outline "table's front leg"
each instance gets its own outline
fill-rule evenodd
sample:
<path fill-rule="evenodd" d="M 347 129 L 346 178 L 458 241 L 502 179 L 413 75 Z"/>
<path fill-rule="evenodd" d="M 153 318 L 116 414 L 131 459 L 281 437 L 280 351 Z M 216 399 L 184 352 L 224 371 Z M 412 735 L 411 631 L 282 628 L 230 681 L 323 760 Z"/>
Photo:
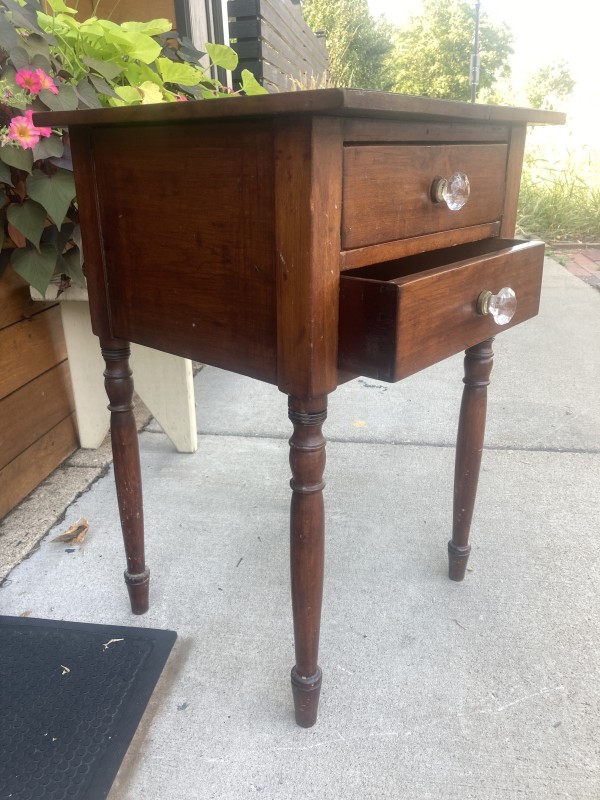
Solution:
<path fill-rule="evenodd" d="M 125 576 L 133 614 L 144 614 L 149 608 L 149 571 L 145 566 L 143 510 L 140 463 L 137 431 L 133 410 L 133 380 L 129 366 L 130 348 L 128 342 L 116 339 L 101 340 L 102 354 L 106 364 L 105 383 L 111 415 L 111 438 L 114 461 L 115 479 L 127 564 Z"/>
<path fill-rule="evenodd" d="M 301 727 L 310 727 L 316 723 L 322 675 L 318 663 L 318 655 L 324 567 L 324 532 L 323 475 L 325 464 L 325 440 L 322 434 L 322 426 L 327 414 L 327 396 L 308 400 L 289 397 L 289 416 L 295 429 L 290 441 L 290 463 L 292 474 L 291 487 L 293 491 L 290 512 L 290 537 L 291 579 L 296 661 L 291 674 L 296 720 Z"/>
<path fill-rule="evenodd" d="M 466 350 L 464 364 L 465 370 L 464 387 L 460 414 L 457 441 L 455 468 L 453 525 L 452 539 L 448 544 L 450 579 L 461 582 L 464 578 L 470 551 L 469 537 L 477 489 L 484 439 L 487 405 L 487 388 L 493 363 L 493 355 L 492 344 L 494 339 L 490 338 Z"/>

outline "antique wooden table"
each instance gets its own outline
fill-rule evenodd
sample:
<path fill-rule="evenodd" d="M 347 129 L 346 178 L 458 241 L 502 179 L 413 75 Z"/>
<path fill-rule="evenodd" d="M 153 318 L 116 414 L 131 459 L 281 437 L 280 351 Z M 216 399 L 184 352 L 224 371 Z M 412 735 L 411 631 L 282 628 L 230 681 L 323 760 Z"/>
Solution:
<path fill-rule="evenodd" d="M 463 580 L 469 551 L 468 540 L 482 451 L 493 334 L 534 316 L 538 311 L 544 245 L 512 240 L 527 123 L 562 123 L 562 114 L 346 90 L 330 89 L 266 96 L 35 115 L 39 125 L 69 126 L 82 228 L 93 330 L 100 337 L 111 416 L 116 484 L 127 560 L 126 581 L 134 614 L 148 609 L 149 572 L 145 564 L 140 464 L 132 404 L 133 383 L 128 362 L 131 341 L 273 383 L 289 396 L 291 487 L 291 571 L 296 660 L 291 676 L 297 723 L 306 727 L 315 723 L 322 675 L 317 661 L 323 581 L 325 441 L 322 434 L 328 394 L 357 374 L 394 382 L 466 348 L 464 390 L 457 442 L 453 531 L 449 545 L 450 579 Z"/>

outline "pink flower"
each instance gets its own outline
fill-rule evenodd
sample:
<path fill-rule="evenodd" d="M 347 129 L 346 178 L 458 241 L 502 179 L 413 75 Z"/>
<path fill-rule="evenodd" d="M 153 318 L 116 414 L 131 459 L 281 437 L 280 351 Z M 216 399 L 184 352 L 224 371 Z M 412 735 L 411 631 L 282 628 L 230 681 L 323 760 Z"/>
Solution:
<path fill-rule="evenodd" d="M 38 77 L 41 89 L 46 89 L 55 95 L 59 93 L 59 91 L 52 78 L 40 68 L 37 68 L 35 73 Z"/>
<path fill-rule="evenodd" d="M 19 143 L 25 149 L 33 149 L 38 144 L 40 137 L 40 132 L 33 124 L 30 116 L 17 116 L 12 119 L 9 126 L 8 133 L 9 138 Z"/>
<path fill-rule="evenodd" d="M 33 94 L 38 94 L 42 87 L 37 73 L 26 69 L 21 69 L 16 73 L 15 80 L 18 85 L 28 90 Z"/>
<path fill-rule="evenodd" d="M 40 137 L 51 137 L 52 131 L 50 127 L 36 127 L 33 122 L 32 115 L 33 117 L 33 110 L 26 110 L 25 115 L 32 127 L 34 127 L 38 132 Z"/>
<path fill-rule="evenodd" d="M 186 96 L 182 94 L 176 94 L 175 97 L 177 102 L 187 102 L 188 100 L 187 96 Z"/>

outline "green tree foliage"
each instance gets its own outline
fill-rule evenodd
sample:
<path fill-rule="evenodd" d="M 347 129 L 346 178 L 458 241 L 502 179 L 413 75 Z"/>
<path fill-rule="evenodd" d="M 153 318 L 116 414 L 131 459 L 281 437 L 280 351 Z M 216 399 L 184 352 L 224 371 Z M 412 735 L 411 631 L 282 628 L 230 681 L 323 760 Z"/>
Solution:
<path fill-rule="evenodd" d="M 526 94 L 529 104 L 534 108 L 541 108 L 549 110 L 556 110 L 565 101 L 571 97 L 575 87 L 575 82 L 567 62 L 563 61 L 554 64 L 550 64 L 542 68 L 528 80 L 526 87 Z"/>
<path fill-rule="evenodd" d="M 325 31 L 330 64 L 330 81 L 334 86 L 353 87 L 367 89 L 388 90 L 392 87 L 387 76 L 386 61 L 393 47 L 392 40 L 394 26 L 383 19 L 375 19 L 370 14 L 367 0 L 304 0 L 302 7 L 305 19 L 313 31 Z"/>
<path fill-rule="evenodd" d="M 425 0 L 421 14 L 413 16 L 405 27 L 397 29 L 394 48 L 388 59 L 388 69 L 393 90 L 402 93 L 460 100 L 470 100 L 470 58 L 473 48 L 475 21 L 475 4 L 459 0 Z M 480 19 L 480 56 L 481 60 L 480 89 L 490 89 L 498 78 L 510 75 L 509 58 L 512 53 L 512 35 L 508 26 L 493 24 L 486 14 L 482 13 Z"/>

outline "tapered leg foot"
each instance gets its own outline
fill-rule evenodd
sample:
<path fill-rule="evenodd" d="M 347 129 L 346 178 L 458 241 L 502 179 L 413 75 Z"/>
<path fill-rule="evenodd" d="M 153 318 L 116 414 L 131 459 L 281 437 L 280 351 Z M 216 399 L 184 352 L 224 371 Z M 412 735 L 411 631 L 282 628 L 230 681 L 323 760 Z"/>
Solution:
<path fill-rule="evenodd" d="M 292 599 L 296 661 L 291 677 L 297 725 L 309 727 L 316 723 L 321 683 L 321 671 L 317 663 L 323 586 L 324 552 L 324 534 L 323 475 L 325 464 L 325 441 L 321 429 L 326 416 L 327 397 L 305 400 L 289 397 L 289 416 L 295 429 L 290 442 L 291 487 L 293 492 L 290 513 L 290 550 Z"/>
<path fill-rule="evenodd" d="M 139 615 L 146 613 L 149 608 L 149 583 L 150 573 L 148 568 L 143 573 L 133 575 L 125 570 L 124 576 L 129 596 L 132 613 Z"/>
<path fill-rule="evenodd" d="M 299 726 L 307 728 L 315 725 L 317 718 L 322 678 L 321 668 L 317 668 L 317 674 L 306 678 L 299 675 L 295 666 L 291 673 L 291 680 L 296 722 Z"/>
<path fill-rule="evenodd" d="M 110 402 L 108 407 L 111 413 L 111 440 L 114 460 L 115 480 L 127 565 L 125 577 L 133 614 L 144 614 L 149 608 L 149 571 L 145 565 L 143 512 L 141 478 L 137 430 L 133 410 L 133 381 L 129 364 L 130 348 L 127 342 L 115 339 L 101 342 L 102 353 L 106 364 L 104 375 L 106 391 Z"/>
<path fill-rule="evenodd" d="M 487 405 L 487 388 L 493 363 L 492 338 L 466 350 L 464 363 L 465 371 L 463 396 L 460 412 L 456 451 L 454 493 L 453 525 L 452 540 L 448 543 L 449 565 L 449 579 L 461 582 L 464 578 L 470 551 L 469 537 L 477 489 L 484 439 Z"/>
<path fill-rule="evenodd" d="M 469 556 L 471 548 L 469 544 L 464 547 L 455 546 L 451 540 L 448 543 L 449 569 L 449 578 L 454 581 L 460 582 L 464 579 Z"/>

